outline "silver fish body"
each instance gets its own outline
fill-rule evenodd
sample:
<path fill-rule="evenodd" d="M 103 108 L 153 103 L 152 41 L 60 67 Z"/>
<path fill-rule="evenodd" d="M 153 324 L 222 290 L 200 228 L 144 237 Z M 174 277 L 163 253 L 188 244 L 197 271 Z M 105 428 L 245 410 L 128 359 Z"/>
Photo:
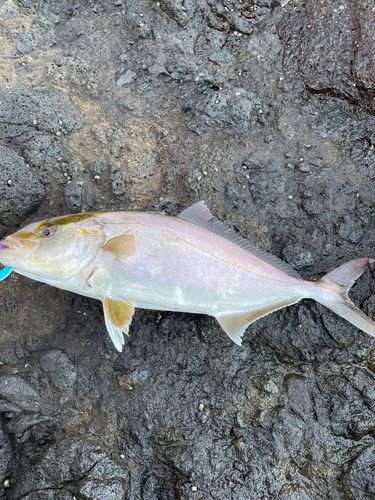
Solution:
<path fill-rule="evenodd" d="M 4 240 L 2 244 L 8 248 L 0 251 L 0 262 L 12 266 L 16 272 L 67 290 L 103 301 L 107 328 L 117 349 L 121 351 L 124 341 L 123 333 L 127 333 L 136 307 L 151 309 L 188 312 L 213 315 L 233 341 L 240 345 L 243 334 L 249 324 L 268 313 L 299 301 L 303 298 L 312 298 L 332 309 L 371 335 L 375 335 L 375 324 L 348 299 L 347 292 L 351 285 L 370 263 L 371 259 L 358 259 L 337 269 L 318 282 L 307 282 L 283 262 L 263 252 L 228 230 L 212 216 L 204 204 L 200 202 L 181 213 L 179 217 L 171 217 L 155 214 L 132 212 L 108 212 L 64 217 L 40 223 L 30 231 L 29 227 Z M 35 264 L 40 241 L 54 241 L 56 257 L 50 265 L 45 248 L 42 258 Z M 22 241 L 27 241 L 26 233 L 34 243 L 22 254 Z M 59 235 L 65 249 L 65 256 L 57 251 Z M 47 232 L 53 228 L 53 235 L 43 236 L 40 231 Z M 66 245 L 70 238 L 72 246 Z"/>

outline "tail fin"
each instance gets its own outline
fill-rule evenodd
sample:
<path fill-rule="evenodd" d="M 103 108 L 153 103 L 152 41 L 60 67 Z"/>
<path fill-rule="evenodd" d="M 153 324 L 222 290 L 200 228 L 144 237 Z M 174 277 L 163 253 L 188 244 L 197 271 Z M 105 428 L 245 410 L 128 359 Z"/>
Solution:
<path fill-rule="evenodd" d="M 319 293 L 313 298 L 350 322 L 363 331 L 375 337 L 375 323 L 359 309 L 355 305 L 348 297 L 348 293 L 354 282 L 358 279 L 371 263 L 375 263 L 375 260 L 367 258 L 353 260 L 348 262 L 329 273 L 315 284 L 331 293 Z"/>

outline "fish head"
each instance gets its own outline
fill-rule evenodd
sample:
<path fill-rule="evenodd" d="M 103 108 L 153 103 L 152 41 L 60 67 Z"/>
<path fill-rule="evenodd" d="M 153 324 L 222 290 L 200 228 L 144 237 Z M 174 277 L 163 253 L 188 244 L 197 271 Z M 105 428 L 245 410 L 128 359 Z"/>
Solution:
<path fill-rule="evenodd" d="M 13 268 L 16 272 L 44 282 L 68 280 L 77 274 L 85 267 L 93 261 L 105 242 L 106 237 L 102 226 L 95 218 L 95 214 L 86 213 L 65 216 L 31 224 L 0 241 L 0 263 Z"/>

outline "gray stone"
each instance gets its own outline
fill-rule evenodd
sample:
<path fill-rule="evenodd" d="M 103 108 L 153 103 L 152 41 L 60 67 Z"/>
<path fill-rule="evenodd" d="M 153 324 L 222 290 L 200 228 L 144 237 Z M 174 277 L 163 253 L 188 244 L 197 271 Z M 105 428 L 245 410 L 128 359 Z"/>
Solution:
<path fill-rule="evenodd" d="M 51 382 L 57 389 L 64 390 L 71 390 L 75 382 L 77 375 L 76 369 L 67 356 L 62 352 L 58 350 L 54 350 L 49 352 L 40 358 L 40 363 L 43 370 L 50 378 Z"/>
<path fill-rule="evenodd" d="M 95 194 L 95 189 L 93 183 L 89 179 L 83 178 L 78 179 L 76 178 L 66 185 L 64 192 L 65 200 L 68 208 L 71 213 L 79 213 L 83 211 L 87 212 L 92 210 L 94 202 Z"/>
<path fill-rule="evenodd" d="M 5 147 L 0 147 L 0 197 L 2 201 L 0 205 L 0 220 L 3 224 L 10 225 L 20 224 L 24 219 L 35 211 L 43 200 L 44 194 L 44 189 L 42 185 L 27 167 L 23 159 L 10 149 Z"/>
<path fill-rule="evenodd" d="M 123 87 L 121 86 L 127 85 L 131 83 L 137 78 L 137 74 L 130 70 L 128 70 L 118 78 L 116 83 L 118 87 Z"/>

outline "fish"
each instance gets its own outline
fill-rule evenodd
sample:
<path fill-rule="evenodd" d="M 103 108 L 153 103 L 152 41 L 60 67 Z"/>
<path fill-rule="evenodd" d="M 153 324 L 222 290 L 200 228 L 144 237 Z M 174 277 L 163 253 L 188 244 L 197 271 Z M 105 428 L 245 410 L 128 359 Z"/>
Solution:
<path fill-rule="evenodd" d="M 15 272 L 35 280 L 88 297 L 100 300 L 103 304 L 105 325 L 116 349 L 121 353 L 136 308 L 212 315 L 232 341 L 240 347 L 246 329 L 256 320 L 284 307 L 294 304 L 305 298 L 313 299 L 327 307 L 366 333 L 375 336 L 375 323 L 359 309 L 347 296 L 351 286 L 375 260 L 368 258 L 361 258 L 350 261 L 333 270 L 317 281 L 306 281 L 288 264 L 259 248 L 229 229 L 212 215 L 204 202 L 200 201 L 174 217 L 156 213 L 138 212 L 95 212 L 68 215 L 30 224 L 0 241 L 0 262 Z"/>

